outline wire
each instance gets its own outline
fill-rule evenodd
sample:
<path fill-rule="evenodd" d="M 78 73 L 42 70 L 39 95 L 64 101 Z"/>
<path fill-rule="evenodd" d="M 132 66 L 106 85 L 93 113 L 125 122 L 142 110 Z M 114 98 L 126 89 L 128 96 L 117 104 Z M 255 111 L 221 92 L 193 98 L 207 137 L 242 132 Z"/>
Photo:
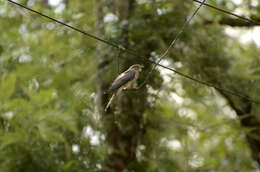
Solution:
<path fill-rule="evenodd" d="M 190 23 L 193 18 L 197 13 L 202 6 L 205 2 L 207 0 L 203 0 L 203 1 L 200 5 L 194 12 L 191 17 L 187 20 L 186 21 L 179 32 L 177 34 L 173 41 L 172 41 L 170 45 L 162 55 L 160 56 L 158 61 L 157 62 L 152 68 L 146 77 L 144 81 L 139 87 L 138 89 L 143 87 L 151 75 L 153 70 L 154 70 L 161 61 L 169 52 L 170 49 L 173 48 L 174 48 L 176 42 L 179 38 L 180 36 L 184 31 L 187 25 L 190 24 Z"/>
<path fill-rule="evenodd" d="M 241 19 L 242 20 L 246 21 L 250 23 L 253 23 L 257 25 L 260 25 L 260 22 L 253 20 L 252 19 L 241 16 L 226 10 L 216 7 L 207 3 L 202 3 L 201 1 L 197 0 L 193 0 L 193 1 L 204 5 L 214 9 L 220 11 L 229 15 L 231 15 Z"/>
<path fill-rule="evenodd" d="M 179 75 L 196 82 L 209 87 L 215 88 L 217 90 L 222 91 L 227 93 L 241 98 L 257 104 L 260 104 L 260 102 L 253 100 L 251 100 L 248 96 L 242 95 L 233 91 L 227 90 L 223 88 L 216 86 L 210 83 L 205 82 L 194 78 L 190 76 L 180 72 L 174 69 L 164 66 L 164 68 L 165 68 L 178 74 Z M 163 65 L 156 63 L 150 60 L 148 60 L 152 63 L 157 64 L 157 65 L 162 67 Z"/>
<path fill-rule="evenodd" d="M 87 36 L 102 42 L 104 43 L 112 46 L 119 49 L 120 47 L 116 44 L 100 38 L 77 28 L 65 23 L 58 20 L 50 17 L 46 15 L 32 9 L 16 2 L 12 1 L 13 0 L 6 0 L 9 1 L 9 2 L 26 9 L 39 15 L 49 19 L 55 21 L 55 22 L 70 28 Z"/>
<path fill-rule="evenodd" d="M 39 12 L 29 8 L 23 5 L 18 3 L 11 0 L 6 0 L 18 6 L 40 15 L 44 17 L 54 21 L 60 24 L 70 28 L 87 36 L 109 45 L 133 55 L 137 57 L 141 57 L 143 60 L 152 64 L 156 64 L 156 65 L 169 70 L 178 74 L 179 75 L 198 83 L 205 85 L 209 87 L 216 88 L 214 89 L 219 90 L 235 96 L 240 97 L 240 98 L 256 104 L 260 104 L 260 102 L 255 100 L 250 99 L 248 96 L 240 95 L 242 94 L 233 91 L 227 90 L 223 88 L 216 86 L 210 83 L 205 82 L 192 77 L 188 75 L 171 68 L 168 67 L 155 62 L 144 56 L 139 55 L 139 54 L 132 50 L 128 49 L 125 48 L 121 46 L 98 37 L 93 35 L 74 27 L 67 24 L 56 19 L 50 17 Z"/>

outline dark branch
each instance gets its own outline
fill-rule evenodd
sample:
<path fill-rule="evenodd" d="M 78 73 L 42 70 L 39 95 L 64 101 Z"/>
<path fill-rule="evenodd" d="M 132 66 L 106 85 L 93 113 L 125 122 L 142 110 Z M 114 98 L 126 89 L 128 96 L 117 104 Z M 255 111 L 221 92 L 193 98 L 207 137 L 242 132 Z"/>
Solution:
<path fill-rule="evenodd" d="M 217 7 L 209 4 L 207 3 L 202 2 L 198 0 L 192 0 L 197 3 L 203 4 L 208 7 L 216 10 L 231 16 L 233 16 L 249 23 L 254 23 L 256 25 L 260 25 L 260 22 L 255 20 L 256 19 L 253 19 L 246 17 L 238 15 L 230 11 L 223 9 Z"/>
<path fill-rule="evenodd" d="M 219 91 L 227 101 L 230 106 L 236 113 L 239 118 L 241 125 L 245 128 L 249 129 L 251 130 L 246 131 L 246 135 L 247 141 L 251 149 L 251 153 L 253 158 L 260 164 L 260 141 L 259 139 L 260 131 L 259 129 L 260 123 L 257 117 L 256 118 L 256 114 L 252 114 L 252 103 L 244 101 L 240 101 L 240 103 L 236 105 L 234 101 L 230 96 L 223 92 Z M 240 106 L 243 104 L 244 104 L 244 106 Z"/>
<path fill-rule="evenodd" d="M 225 25 L 233 27 L 251 27 L 258 26 L 260 25 L 256 23 L 252 23 L 246 22 L 242 20 L 234 18 L 229 18 L 225 17 L 221 19 L 217 22 L 217 23 L 221 25 Z M 209 24 L 207 25 L 215 23 L 214 21 L 206 20 L 205 19 L 204 24 Z M 260 18 L 256 18 L 258 19 L 255 19 L 255 21 L 260 22 Z"/>

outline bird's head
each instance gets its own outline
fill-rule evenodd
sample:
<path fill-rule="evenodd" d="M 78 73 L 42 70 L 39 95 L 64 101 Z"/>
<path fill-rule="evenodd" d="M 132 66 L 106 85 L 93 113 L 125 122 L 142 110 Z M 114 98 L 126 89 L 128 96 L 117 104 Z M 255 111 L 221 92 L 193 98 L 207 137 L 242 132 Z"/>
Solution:
<path fill-rule="evenodd" d="M 128 69 L 133 69 L 140 72 L 143 70 L 141 69 L 145 66 L 139 64 L 135 64 L 129 67 L 131 68 Z"/>

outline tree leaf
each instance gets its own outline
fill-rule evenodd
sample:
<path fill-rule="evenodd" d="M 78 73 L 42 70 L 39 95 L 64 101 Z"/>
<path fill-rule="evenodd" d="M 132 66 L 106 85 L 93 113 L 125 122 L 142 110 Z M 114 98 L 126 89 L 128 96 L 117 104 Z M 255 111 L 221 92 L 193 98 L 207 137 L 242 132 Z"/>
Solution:
<path fill-rule="evenodd" d="M 13 93 L 15 89 L 16 79 L 16 75 L 12 74 L 14 75 L 12 75 L 2 82 L 0 92 L 0 100 L 7 100 Z"/>
<path fill-rule="evenodd" d="M 17 144 L 21 143 L 25 141 L 25 136 L 23 132 L 13 132 L 15 133 L 8 132 L 10 133 L 5 133 L 1 138 L 0 150 L 4 149 L 6 147 L 9 145 L 13 144 Z"/>

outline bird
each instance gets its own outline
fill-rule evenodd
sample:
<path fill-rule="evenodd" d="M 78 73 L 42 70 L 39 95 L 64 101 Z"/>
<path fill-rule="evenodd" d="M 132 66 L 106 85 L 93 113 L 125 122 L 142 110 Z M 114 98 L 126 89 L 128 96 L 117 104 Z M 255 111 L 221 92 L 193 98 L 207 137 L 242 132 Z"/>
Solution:
<path fill-rule="evenodd" d="M 112 96 L 107 104 L 105 108 L 105 112 L 107 111 L 113 100 L 114 100 L 116 96 L 120 94 L 122 90 L 129 90 L 133 88 L 136 83 L 137 80 L 139 76 L 139 74 L 144 66 L 139 64 L 135 64 L 131 66 L 127 69 L 127 70 L 120 74 L 113 82 L 109 88 L 105 93 L 113 93 Z"/>

